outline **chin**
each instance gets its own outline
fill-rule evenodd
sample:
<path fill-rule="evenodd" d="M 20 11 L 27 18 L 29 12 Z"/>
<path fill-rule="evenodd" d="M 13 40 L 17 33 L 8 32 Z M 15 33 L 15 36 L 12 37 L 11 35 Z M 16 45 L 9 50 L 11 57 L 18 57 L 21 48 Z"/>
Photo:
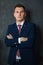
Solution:
<path fill-rule="evenodd" d="M 23 21 L 23 19 L 18 19 L 18 21 Z"/>
<path fill-rule="evenodd" d="M 23 20 L 18 20 L 18 22 L 21 22 Z"/>

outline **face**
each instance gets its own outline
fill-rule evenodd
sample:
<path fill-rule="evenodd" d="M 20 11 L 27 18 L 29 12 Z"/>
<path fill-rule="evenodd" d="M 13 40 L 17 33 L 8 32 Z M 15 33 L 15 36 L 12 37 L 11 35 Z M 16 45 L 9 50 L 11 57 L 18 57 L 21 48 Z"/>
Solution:
<path fill-rule="evenodd" d="M 26 15 L 26 13 L 23 8 L 24 7 L 16 7 L 14 12 L 14 16 L 16 20 L 17 21 L 21 21 L 19 22 L 23 21 Z"/>

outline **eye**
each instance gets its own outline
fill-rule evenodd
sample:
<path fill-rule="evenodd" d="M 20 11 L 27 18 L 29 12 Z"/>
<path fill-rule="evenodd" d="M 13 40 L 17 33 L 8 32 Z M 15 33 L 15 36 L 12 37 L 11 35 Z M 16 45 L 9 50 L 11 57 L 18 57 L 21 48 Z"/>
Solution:
<path fill-rule="evenodd" d="M 15 12 L 18 13 L 18 11 Z"/>

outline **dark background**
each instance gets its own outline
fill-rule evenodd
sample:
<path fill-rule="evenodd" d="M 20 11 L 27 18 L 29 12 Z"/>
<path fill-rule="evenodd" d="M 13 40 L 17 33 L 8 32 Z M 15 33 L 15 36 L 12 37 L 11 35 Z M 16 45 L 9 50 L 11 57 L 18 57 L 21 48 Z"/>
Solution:
<path fill-rule="evenodd" d="M 25 9 L 29 9 L 28 10 L 29 17 L 28 15 L 30 21 L 31 20 L 35 25 L 36 23 L 36 30 L 37 36 L 36 34 L 37 39 L 36 37 L 35 50 L 35 51 L 37 58 L 37 62 L 38 60 L 39 65 L 43 65 L 43 0 L 0 0 L 0 58 L 1 62 L 0 60 L 0 65 L 7 65 L 8 56 L 10 48 L 11 47 L 6 47 L 5 43 L 4 42 L 5 37 L 8 25 L 14 23 L 15 19 L 14 20 L 13 14 L 14 6 L 18 3 L 24 4 L 23 5 L 27 8 Z"/>

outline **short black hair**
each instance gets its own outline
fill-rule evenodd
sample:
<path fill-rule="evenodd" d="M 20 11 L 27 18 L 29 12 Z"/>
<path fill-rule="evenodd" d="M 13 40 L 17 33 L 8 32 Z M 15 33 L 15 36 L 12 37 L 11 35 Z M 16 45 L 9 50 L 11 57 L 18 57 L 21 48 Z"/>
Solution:
<path fill-rule="evenodd" d="M 14 11 L 16 7 L 22 7 L 24 10 L 25 12 L 26 10 L 25 6 L 21 4 L 17 4 L 16 6 L 15 4 Z"/>

